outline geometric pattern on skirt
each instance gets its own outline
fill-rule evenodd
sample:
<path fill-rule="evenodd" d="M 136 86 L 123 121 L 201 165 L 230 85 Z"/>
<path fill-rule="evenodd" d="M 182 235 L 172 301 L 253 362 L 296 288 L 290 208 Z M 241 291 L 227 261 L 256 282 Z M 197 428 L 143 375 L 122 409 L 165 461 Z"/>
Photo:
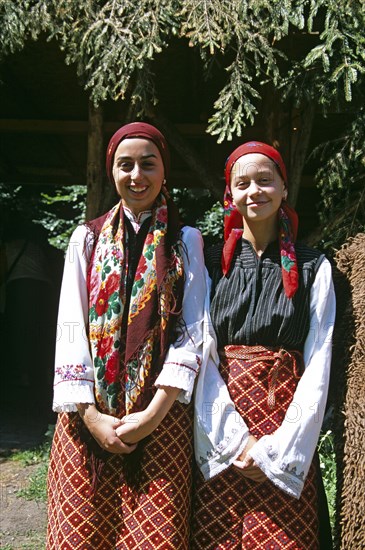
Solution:
<path fill-rule="evenodd" d="M 197 472 L 194 494 L 192 536 L 192 549 L 199 550 L 232 549 L 266 549 L 315 550 L 319 549 L 316 477 L 315 467 L 312 463 L 299 500 L 285 493 L 268 480 L 260 483 L 246 478 L 232 466 L 222 472 L 208 481 L 204 481 L 201 473 Z M 258 439 L 264 435 L 274 432 L 281 424 L 292 399 L 301 374 L 302 362 L 300 353 L 274 350 L 260 346 L 226 346 L 221 354 L 220 371 L 228 387 L 232 399 L 252 434 Z"/>
<path fill-rule="evenodd" d="M 48 477 L 48 517 L 47 550 L 157 550 L 187 550 L 189 546 L 191 515 L 192 469 L 193 452 L 192 443 L 192 407 L 176 402 L 144 447 L 140 489 L 134 499 L 122 475 L 123 456 L 114 454 L 107 459 L 99 479 L 96 492 L 91 496 L 91 478 L 84 445 L 75 435 L 82 421 L 77 413 L 59 413 L 51 453 Z"/>

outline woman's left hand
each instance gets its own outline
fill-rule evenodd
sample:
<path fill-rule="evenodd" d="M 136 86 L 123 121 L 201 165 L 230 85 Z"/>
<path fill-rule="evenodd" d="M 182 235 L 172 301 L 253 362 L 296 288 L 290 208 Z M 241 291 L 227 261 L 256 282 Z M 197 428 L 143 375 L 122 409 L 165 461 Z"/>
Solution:
<path fill-rule="evenodd" d="M 125 444 L 134 444 L 151 434 L 157 428 L 172 406 L 181 390 L 179 388 L 160 386 L 157 390 L 153 398 L 148 406 L 145 410 L 125 416 L 121 421 L 122 424 L 116 429 L 116 434 Z"/>
<path fill-rule="evenodd" d="M 156 427 L 154 420 L 149 414 L 147 410 L 134 413 L 130 415 L 126 416 L 121 419 L 121 425 L 114 430 L 118 438 L 125 443 L 130 444 L 136 443 L 151 434 Z"/>
<path fill-rule="evenodd" d="M 236 468 L 240 470 L 243 475 L 247 478 L 257 482 L 262 482 L 267 480 L 267 477 L 264 473 L 256 464 L 253 459 L 248 453 L 248 452 L 257 442 L 256 438 L 252 435 L 250 435 L 246 446 L 243 452 L 233 464 Z"/>

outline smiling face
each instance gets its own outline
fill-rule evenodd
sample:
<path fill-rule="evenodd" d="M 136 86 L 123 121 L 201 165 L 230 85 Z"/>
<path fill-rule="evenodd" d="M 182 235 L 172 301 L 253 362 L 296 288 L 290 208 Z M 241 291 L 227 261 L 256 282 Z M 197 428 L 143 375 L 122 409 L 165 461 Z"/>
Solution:
<path fill-rule="evenodd" d="M 126 138 L 119 143 L 114 156 L 113 171 L 113 176 L 118 194 L 120 195 L 124 206 L 126 206 L 136 215 L 145 210 L 150 210 L 160 192 L 164 178 L 164 165 L 159 151 L 156 145 L 150 140 L 139 138 Z"/>
<path fill-rule="evenodd" d="M 269 222 L 275 219 L 283 198 L 286 198 L 286 190 L 284 182 L 274 162 L 269 158 L 262 154 L 254 153 L 245 155 L 239 158 L 232 168 L 231 177 L 231 189 L 232 197 L 237 209 L 247 223 L 254 222 Z"/>

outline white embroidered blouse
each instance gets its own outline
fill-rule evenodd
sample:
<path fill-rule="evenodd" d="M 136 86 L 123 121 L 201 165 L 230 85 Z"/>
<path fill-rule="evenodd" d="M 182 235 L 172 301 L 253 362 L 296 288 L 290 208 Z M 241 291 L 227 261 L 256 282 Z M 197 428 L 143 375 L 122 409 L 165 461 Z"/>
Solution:
<path fill-rule="evenodd" d="M 312 461 L 323 419 L 328 390 L 332 345 L 332 334 L 335 318 L 335 298 L 330 263 L 325 258 L 319 267 L 313 284 L 310 290 L 310 326 L 304 346 L 304 358 L 305 370 L 296 389 L 293 400 L 280 427 L 274 433 L 262 437 L 249 451 L 250 455 L 271 481 L 281 489 L 295 498 L 299 498 Z M 196 459 L 205 478 L 209 479 L 231 465 L 245 447 L 249 434 L 247 426 L 235 410 L 223 381 L 217 373 L 217 366 L 219 362 L 214 343 L 214 334 L 210 330 L 210 337 L 196 388 L 195 409 L 195 449 Z"/>
<path fill-rule="evenodd" d="M 86 282 L 87 265 L 91 252 L 91 245 L 85 245 L 87 230 L 85 226 L 79 226 L 74 232 L 70 240 L 66 256 L 60 299 L 58 318 L 54 384 L 53 411 L 76 412 L 78 403 L 94 403 L 94 371 L 90 354 L 87 334 L 88 314 L 88 298 Z M 202 236 L 199 231 L 187 226 L 182 229 L 182 252 L 185 269 L 185 278 L 182 314 L 186 327 L 183 337 L 170 347 L 163 367 L 154 385 L 176 387 L 182 389 L 177 399 L 184 403 L 189 403 L 193 392 L 194 382 L 202 361 L 204 333 L 204 309 L 207 292 L 207 273 L 204 265 Z M 145 212 L 137 220 L 129 210 L 124 210 L 136 230 L 151 213 Z"/>

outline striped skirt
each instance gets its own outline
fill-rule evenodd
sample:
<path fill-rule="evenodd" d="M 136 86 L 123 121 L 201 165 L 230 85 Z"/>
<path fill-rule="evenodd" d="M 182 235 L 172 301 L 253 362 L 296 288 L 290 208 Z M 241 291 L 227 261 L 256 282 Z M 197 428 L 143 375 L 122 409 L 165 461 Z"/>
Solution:
<path fill-rule="evenodd" d="M 269 480 L 259 483 L 246 478 L 232 466 L 208 481 L 204 481 L 201 473 L 197 473 L 193 510 L 192 549 L 199 550 L 232 549 L 266 549 L 315 550 L 319 549 L 316 477 L 316 472 L 313 464 L 308 474 L 302 494 L 299 500 L 288 495 L 274 485 Z M 221 354 L 220 370 L 237 409 L 245 421 L 251 434 L 258 439 L 264 435 L 274 432 L 281 424 L 292 399 L 301 374 L 302 359 L 300 353 L 294 352 L 275 351 L 261 346 L 226 346 Z"/>
<path fill-rule="evenodd" d="M 192 439 L 192 407 L 176 402 L 166 417 L 145 445 L 141 470 L 141 480 L 138 492 L 134 496 L 123 477 L 123 456 L 110 454 L 99 477 L 96 491 L 92 492 L 92 481 L 87 449 L 77 436 L 81 420 L 77 413 L 61 413 L 58 419 L 51 452 L 48 479 L 48 521 L 47 550 L 127 550 L 131 549 L 148 550 L 185 550 L 189 548 L 193 458 Z"/>

